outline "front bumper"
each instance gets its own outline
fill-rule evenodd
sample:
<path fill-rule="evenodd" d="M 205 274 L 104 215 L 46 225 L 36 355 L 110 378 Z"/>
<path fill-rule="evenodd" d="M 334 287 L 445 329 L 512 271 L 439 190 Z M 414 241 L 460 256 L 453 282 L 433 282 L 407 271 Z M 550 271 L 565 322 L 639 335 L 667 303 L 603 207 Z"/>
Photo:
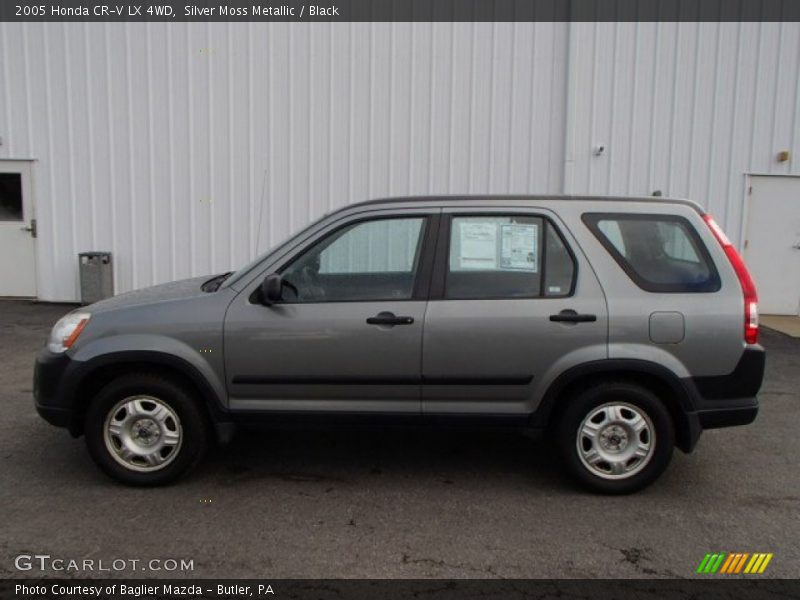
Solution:
<path fill-rule="evenodd" d="M 43 348 L 37 356 L 34 368 L 33 389 L 36 410 L 40 416 L 53 425 L 60 427 L 71 428 L 73 421 L 73 409 L 66 386 L 67 375 L 73 362 L 66 354 L 57 354 L 50 352 L 47 348 Z"/>

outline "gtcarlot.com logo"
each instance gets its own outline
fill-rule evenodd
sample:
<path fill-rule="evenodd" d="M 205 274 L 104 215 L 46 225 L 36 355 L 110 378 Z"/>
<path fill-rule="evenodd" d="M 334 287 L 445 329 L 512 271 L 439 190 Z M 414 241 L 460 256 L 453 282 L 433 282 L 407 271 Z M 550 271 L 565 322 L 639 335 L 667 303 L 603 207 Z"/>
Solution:
<path fill-rule="evenodd" d="M 165 571 L 169 572 L 184 571 L 194 571 L 193 559 L 176 559 L 172 558 L 156 559 L 118 558 L 109 560 L 99 559 L 79 559 L 56 557 L 44 554 L 23 554 L 16 557 L 14 563 L 16 569 L 20 571 L 45 571 L 68 572 L 90 571 L 98 572 L 133 571 Z"/>
<path fill-rule="evenodd" d="M 707 553 L 696 570 L 697 573 L 704 574 L 763 574 L 773 557 L 773 553 L 721 553 Z"/>

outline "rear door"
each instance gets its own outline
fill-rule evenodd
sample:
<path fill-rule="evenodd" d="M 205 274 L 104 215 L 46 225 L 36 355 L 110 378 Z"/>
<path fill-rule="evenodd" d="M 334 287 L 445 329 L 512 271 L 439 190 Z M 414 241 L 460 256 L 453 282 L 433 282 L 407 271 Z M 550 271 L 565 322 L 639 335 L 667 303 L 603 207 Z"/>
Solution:
<path fill-rule="evenodd" d="M 535 410 L 544 392 L 557 374 L 581 362 L 607 358 L 607 315 L 604 294 L 590 266 L 566 228 L 550 211 L 527 209 L 452 209 L 445 209 L 440 230 L 430 300 L 425 321 L 423 349 L 423 414 L 486 414 L 524 417 Z"/>

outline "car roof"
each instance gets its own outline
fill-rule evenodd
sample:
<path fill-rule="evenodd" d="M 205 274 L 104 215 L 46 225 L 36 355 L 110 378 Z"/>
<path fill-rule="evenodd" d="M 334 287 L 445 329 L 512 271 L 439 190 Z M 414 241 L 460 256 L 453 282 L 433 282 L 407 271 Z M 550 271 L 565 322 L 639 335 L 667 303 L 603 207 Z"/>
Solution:
<path fill-rule="evenodd" d="M 403 196 L 369 200 L 351 204 L 343 208 L 348 208 L 399 203 L 431 203 L 445 201 L 481 201 L 500 202 L 512 200 L 517 201 L 524 201 L 528 200 L 537 201 L 543 200 L 552 201 L 579 201 L 626 202 L 671 203 L 686 205 L 696 210 L 701 214 L 705 214 L 702 207 L 694 201 L 683 198 L 676 198 L 660 196 L 612 196 L 590 195 L 568 195 L 550 194 L 518 195 L 468 194 L 464 195 L 458 194 L 437 195 Z"/>

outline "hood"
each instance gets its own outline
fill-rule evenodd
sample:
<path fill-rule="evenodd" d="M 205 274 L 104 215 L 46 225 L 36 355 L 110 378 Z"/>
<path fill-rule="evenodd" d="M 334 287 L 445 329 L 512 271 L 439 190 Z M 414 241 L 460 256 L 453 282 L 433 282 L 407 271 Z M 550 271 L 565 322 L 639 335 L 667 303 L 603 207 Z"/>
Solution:
<path fill-rule="evenodd" d="M 208 275 L 200 277 L 186 279 L 127 292 L 92 304 L 85 308 L 88 312 L 103 312 L 119 308 L 156 303 L 164 301 L 183 299 L 209 294 L 201 289 L 202 284 L 212 277 Z"/>

